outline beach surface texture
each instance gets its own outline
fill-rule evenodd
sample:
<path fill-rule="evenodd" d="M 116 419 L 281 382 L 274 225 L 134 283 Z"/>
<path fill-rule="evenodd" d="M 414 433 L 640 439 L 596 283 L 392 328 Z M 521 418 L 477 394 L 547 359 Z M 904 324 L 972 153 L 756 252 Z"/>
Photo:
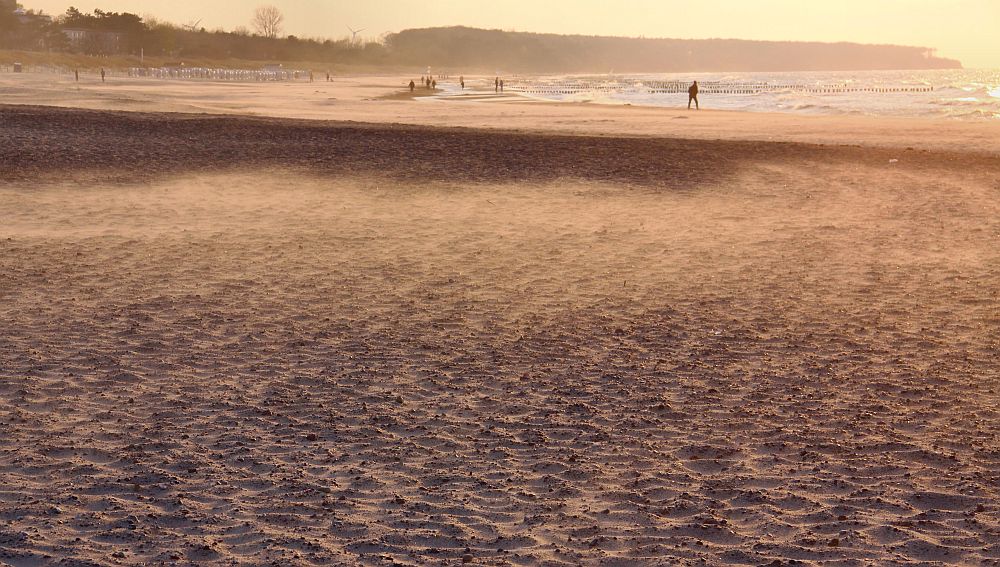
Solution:
<path fill-rule="evenodd" d="M 399 96 L 406 79 L 344 78 L 331 85 L 239 85 L 114 79 L 102 85 L 29 75 L 0 78 L 0 344 L 0 565 L 791 565 L 1000 565 L 1000 124 L 539 104 L 504 95 L 447 101 Z"/>

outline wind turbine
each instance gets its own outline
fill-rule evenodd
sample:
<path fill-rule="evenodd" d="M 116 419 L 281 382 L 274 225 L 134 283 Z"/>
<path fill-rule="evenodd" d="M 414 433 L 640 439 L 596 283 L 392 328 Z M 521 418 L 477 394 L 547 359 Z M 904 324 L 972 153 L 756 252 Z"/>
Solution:
<path fill-rule="evenodd" d="M 357 39 L 357 35 L 365 30 L 364 28 L 356 30 L 355 30 L 349 26 L 345 26 L 352 32 L 352 37 L 351 42 L 352 44 L 356 43 Z"/>

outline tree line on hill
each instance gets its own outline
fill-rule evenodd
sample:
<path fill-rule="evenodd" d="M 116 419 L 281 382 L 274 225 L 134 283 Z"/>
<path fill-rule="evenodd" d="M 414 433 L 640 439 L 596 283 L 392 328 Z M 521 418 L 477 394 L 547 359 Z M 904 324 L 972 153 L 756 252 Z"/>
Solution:
<path fill-rule="evenodd" d="M 689 40 L 632 38 L 524 33 L 457 27 L 408 30 L 389 36 L 386 42 L 397 60 L 415 65 L 430 61 L 451 68 L 481 67 L 485 65 L 498 69 L 543 73 L 632 72 L 764 71 L 817 71 L 960 68 L 960 62 L 935 56 L 933 50 L 921 47 L 840 43 L 757 41 L 722 39 Z"/>
<path fill-rule="evenodd" d="M 930 48 L 846 43 L 780 42 L 716 39 L 694 40 L 631 38 L 527 33 L 457 27 L 408 30 L 388 35 L 379 41 L 305 39 L 280 35 L 280 13 L 270 13 L 270 26 L 261 26 L 261 8 L 251 19 L 257 28 L 257 34 L 245 29 L 209 31 L 196 25 L 181 26 L 131 14 L 97 10 L 88 14 L 73 8 L 55 18 L 22 7 L 16 0 L 0 0 L 0 48 L 76 52 L 92 55 L 138 55 L 189 58 L 325 62 L 331 65 L 427 68 L 467 72 L 543 73 L 854 70 L 960 68 L 959 61 L 937 57 Z"/>

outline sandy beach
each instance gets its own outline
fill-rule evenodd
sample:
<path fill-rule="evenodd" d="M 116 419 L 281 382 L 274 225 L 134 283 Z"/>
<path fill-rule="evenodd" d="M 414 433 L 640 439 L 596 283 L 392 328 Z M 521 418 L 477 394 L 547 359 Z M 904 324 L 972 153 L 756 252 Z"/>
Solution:
<path fill-rule="evenodd" d="M 985 123 L 821 117 L 544 104 L 508 97 L 447 101 L 392 98 L 396 83 L 367 77 L 343 79 L 340 85 L 226 85 L 113 81 L 72 91 L 61 81 L 32 76 L 22 82 L 0 77 L 0 394 L 0 565 L 40 565 L 1000 565 L 1000 125 Z"/>
<path fill-rule="evenodd" d="M 712 110 L 710 97 L 699 113 L 684 110 L 685 97 L 677 98 L 677 109 L 633 106 L 544 102 L 482 89 L 484 78 L 471 79 L 468 95 L 449 97 L 411 96 L 406 86 L 409 77 L 364 76 L 335 78 L 331 83 L 241 83 L 114 78 L 103 84 L 95 75 L 84 75 L 78 84 L 71 76 L 47 74 L 0 75 L 3 103 L 92 109 L 272 117 L 497 130 L 547 134 L 556 133 L 597 136 L 786 142 L 837 145 L 857 145 L 899 148 L 911 147 L 955 151 L 1000 154 L 1000 121 L 961 121 L 855 116 L 836 116 L 771 113 L 753 113 Z"/>

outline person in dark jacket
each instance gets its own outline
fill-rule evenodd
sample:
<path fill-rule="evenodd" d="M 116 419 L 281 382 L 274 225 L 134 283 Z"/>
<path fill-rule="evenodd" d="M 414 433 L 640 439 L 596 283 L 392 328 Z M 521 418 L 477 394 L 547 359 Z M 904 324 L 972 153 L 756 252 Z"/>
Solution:
<path fill-rule="evenodd" d="M 700 109 L 698 99 L 699 87 L 697 81 L 694 81 L 692 85 L 690 86 L 688 91 L 689 95 L 688 109 L 690 109 L 692 100 L 695 104 L 696 110 Z"/>

